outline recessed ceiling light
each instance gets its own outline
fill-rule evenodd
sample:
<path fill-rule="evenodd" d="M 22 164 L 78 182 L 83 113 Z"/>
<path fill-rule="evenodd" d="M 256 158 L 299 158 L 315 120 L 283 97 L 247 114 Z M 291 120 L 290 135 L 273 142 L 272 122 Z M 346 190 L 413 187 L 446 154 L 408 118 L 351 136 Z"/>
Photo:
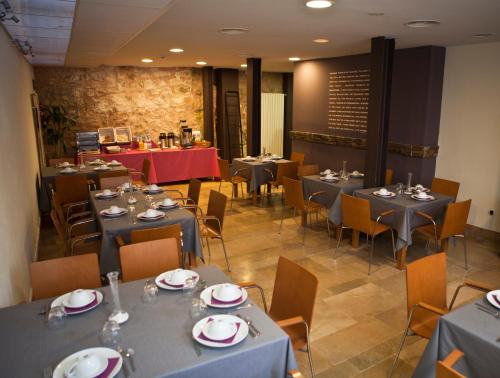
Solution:
<path fill-rule="evenodd" d="M 184 50 L 180 48 L 173 48 L 169 50 L 170 52 L 175 53 L 180 53 L 184 52 Z"/>
<path fill-rule="evenodd" d="M 327 8 L 332 6 L 334 3 L 333 1 L 325 0 L 310 0 L 306 2 L 306 6 L 310 8 L 321 9 Z"/>
<path fill-rule="evenodd" d="M 472 35 L 472 37 L 477 38 L 485 38 L 489 37 L 494 36 L 494 33 L 480 33 Z"/>
<path fill-rule="evenodd" d="M 300 57 L 291 57 L 290 56 L 289 61 L 300 61 Z"/>
<path fill-rule="evenodd" d="M 143 58 L 141 61 L 144 63 L 152 63 L 153 61 L 153 59 L 147 58 Z"/>
<path fill-rule="evenodd" d="M 227 27 L 219 29 L 219 32 L 224 34 L 231 35 L 238 35 L 243 34 L 249 31 L 249 29 L 238 27 Z"/>
<path fill-rule="evenodd" d="M 368 15 L 371 16 L 382 16 L 386 14 L 382 12 L 381 12 L 369 12 Z"/>
<path fill-rule="evenodd" d="M 413 20 L 406 22 L 406 26 L 414 28 L 422 28 L 440 25 L 440 21 L 434 20 Z"/>
<path fill-rule="evenodd" d="M 199 65 L 207 65 L 207 62 L 203 61 L 197 61 L 196 64 Z"/>
<path fill-rule="evenodd" d="M 247 66 L 247 64 L 241 64 L 240 66 L 244 68 L 248 67 Z"/>
<path fill-rule="evenodd" d="M 331 41 L 325 38 L 316 38 L 318 39 L 314 39 L 313 42 L 316 43 L 321 44 L 325 44 L 330 42 Z"/>

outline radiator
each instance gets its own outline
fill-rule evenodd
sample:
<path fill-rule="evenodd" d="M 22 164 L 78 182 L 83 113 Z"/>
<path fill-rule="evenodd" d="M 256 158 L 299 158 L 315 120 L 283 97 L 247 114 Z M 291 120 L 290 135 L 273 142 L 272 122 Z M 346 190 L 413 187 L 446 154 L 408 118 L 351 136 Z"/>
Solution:
<path fill-rule="evenodd" d="M 268 152 L 282 156 L 283 152 L 283 141 L 284 119 L 284 94 L 266 93 L 261 93 L 261 150 L 265 149 Z"/>

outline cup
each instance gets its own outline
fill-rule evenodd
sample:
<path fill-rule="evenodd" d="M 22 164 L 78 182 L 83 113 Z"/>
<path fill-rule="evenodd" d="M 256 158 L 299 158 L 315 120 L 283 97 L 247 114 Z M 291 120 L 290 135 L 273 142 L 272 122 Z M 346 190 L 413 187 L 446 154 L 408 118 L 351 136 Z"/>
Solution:
<path fill-rule="evenodd" d="M 144 217 L 151 218 L 153 218 L 157 216 L 157 213 L 155 209 L 151 209 L 151 207 L 149 210 L 148 208 L 144 214 Z"/>
<path fill-rule="evenodd" d="M 185 279 L 184 284 L 182 290 L 182 294 L 184 298 L 191 299 L 193 298 L 194 293 L 196 285 L 196 281 L 193 277 L 189 277 Z"/>
<path fill-rule="evenodd" d="M 223 320 L 224 319 L 216 319 L 207 323 L 204 331 L 208 337 L 214 340 L 223 340 L 229 337 L 234 334 L 235 328 L 236 328 L 234 324 Z"/>
<path fill-rule="evenodd" d="M 355 170 L 351 173 L 355 176 L 358 176 L 360 174 L 359 171 Z"/>
<path fill-rule="evenodd" d="M 387 189 L 386 188 L 383 188 L 379 189 L 379 194 L 383 196 L 387 196 L 389 193 Z"/>
<path fill-rule="evenodd" d="M 423 185 L 419 184 L 415 185 L 415 190 L 420 191 L 422 191 L 424 189 Z"/>
<path fill-rule="evenodd" d="M 150 191 L 158 191 L 159 189 L 159 187 L 155 184 L 151 184 L 149 188 Z"/>
<path fill-rule="evenodd" d="M 330 173 L 325 175 L 325 179 L 329 180 L 333 180 L 334 179 L 334 175 L 333 175 Z"/>
<path fill-rule="evenodd" d="M 427 194 L 424 192 L 422 191 L 417 193 L 417 197 L 421 199 L 425 199 L 427 198 Z"/>
<path fill-rule="evenodd" d="M 325 175 L 328 175 L 332 173 L 330 169 L 325 169 L 324 171 Z"/>
<path fill-rule="evenodd" d="M 78 357 L 76 361 L 65 371 L 64 375 L 68 378 L 91 377 L 95 376 L 99 371 L 101 367 L 101 361 L 97 355 L 93 354 L 85 354 Z"/>
<path fill-rule="evenodd" d="M 104 196 L 108 196 L 112 195 L 112 191 L 109 189 L 104 189 L 102 193 Z"/>
<path fill-rule="evenodd" d="M 166 198 L 162 201 L 162 205 L 165 206 L 171 206 L 175 204 L 175 203 L 172 199 L 168 198 Z"/>
<path fill-rule="evenodd" d="M 118 206 L 114 205 L 111 205 L 109 209 L 109 213 L 113 214 L 117 214 L 120 213 L 120 208 Z"/>
<path fill-rule="evenodd" d="M 47 315 L 47 325 L 49 329 L 58 329 L 64 327 L 65 325 L 66 314 L 63 306 L 55 306 L 50 309 Z"/>
<path fill-rule="evenodd" d="M 158 296 L 158 288 L 155 283 L 151 280 L 147 280 L 145 283 L 143 291 L 142 299 L 145 304 L 153 304 L 157 302 Z"/>
<path fill-rule="evenodd" d="M 101 336 L 100 336 L 102 344 L 108 347 L 112 348 L 116 348 L 121 343 L 122 339 L 119 324 L 114 320 L 107 320 L 104 324 L 101 332 Z"/>
<path fill-rule="evenodd" d="M 186 277 L 187 279 L 185 270 L 181 269 L 177 269 L 173 271 L 172 272 L 169 279 L 169 283 L 170 283 L 174 285 L 180 285 L 184 283 L 185 283 Z"/>
<path fill-rule="evenodd" d="M 128 208 L 129 220 L 131 224 L 137 224 L 137 219 L 135 215 L 135 206 L 128 206 Z M 129 200 L 130 202 L 130 199 Z"/>
<path fill-rule="evenodd" d="M 69 162 L 65 161 L 64 163 L 63 161 L 60 165 L 60 166 L 65 167 L 69 166 Z"/>
<path fill-rule="evenodd" d="M 239 286 L 232 284 L 220 284 L 215 290 L 215 295 L 217 299 L 225 301 L 233 301 L 241 297 L 241 290 Z"/>
<path fill-rule="evenodd" d="M 67 303 L 70 307 L 74 307 L 76 308 L 85 306 L 89 304 L 93 300 L 93 296 L 91 292 L 87 290 L 79 289 L 78 289 L 70 293 L 70 295 Z"/>

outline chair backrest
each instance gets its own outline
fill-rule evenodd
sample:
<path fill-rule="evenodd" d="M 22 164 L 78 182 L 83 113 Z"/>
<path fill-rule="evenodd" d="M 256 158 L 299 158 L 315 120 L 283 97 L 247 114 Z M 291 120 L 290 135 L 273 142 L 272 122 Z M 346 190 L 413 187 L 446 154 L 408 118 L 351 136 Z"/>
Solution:
<path fill-rule="evenodd" d="M 287 177 L 283 177 L 282 181 L 283 183 L 285 202 L 287 205 L 295 208 L 301 211 L 305 209 L 305 204 L 303 192 L 302 185 L 301 181 L 292 179 Z"/>
<path fill-rule="evenodd" d="M 298 163 L 299 166 L 303 165 L 305 158 L 305 154 L 300 152 L 295 152 L 294 150 L 291 154 L 290 160 Z"/>
<path fill-rule="evenodd" d="M 431 191 L 434 192 L 450 196 L 456 199 L 459 191 L 460 183 L 458 182 L 448 180 L 434 177 L 432 181 L 431 187 Z"/>
<path fill-rule="evenodd" d="M 199 201 L 199 199 L 201 188 L 202 183 L 200 180 L 196 179 L 191 179 L 189 183 L 187 196 L 197 205 Z"/>
<path fill-rule="evenodd" d="M 318 281 L 317 277 L 296 263 L 280 255 L 278 263 L 269 315 L 274 319 L 278 320 L 282 320 L 296 316 L 302 316 L 310 328 L 311 326 L 314 307 L 318 285 Z"/>
<path fill-rule="evenodd" d="M 221 228 L 223 225 L 227 196 L 215 190 L 211 190 L 209 196 L 207 211 L 206 216 L 215 216 L 220 222 Z M 223 229 L 219 229 L 219 225 L 218 225 L 217 221 L 208 219 L 206 222 L 206 225 L 221 234 L 222 230 Z"/>
<path fill-rule="evenodd" d="M 231 175 L 229 161 L 224 159 L 218 159 L 218 164 L 220 175 L 221 180 L 226 181 L 231 181 Z"/>
<path fill-rule="evenodd" d="M 55 177 L 55 191 L 58 193 L 61 204 L 66 204 L 66 203 L 83 201 L 88 199 L 89 194 L 88 181 L 85 175 L 76 175 L 66 176 L 60 175 Z"/>
<path fill-rule="evenodd" d="M 342 224 L 346 227 L 350 227 L 354 229 L 371 235 L 373 231 L 371 225 L 371 217 L 370 204 L 369 200 L 355 197 L 343 193 L 341 194 Z"/>
<path fill-rule="evenodd" d="M 146 181 L 147 184 L 149 184 L 149 176 L 150 172 L 151 162 L 149 159 L 144 159 L 143 162 L 142 168 L 142 172 Z"/>
<path fill-rule="evenodd" d="M 32 263 L 30 268 L 33 293 L 33 300 L 42 299 L 64 294 L 77 289 L 93 289 L 101 286 L 98 259 L 97 254 L 85 254 L 75 256 L 59 258 L 36 262 Z"/>
<path fill-rule="evenodd" d="M 441 309 L 446 308 L 446 289 L 447 285 L 446 276 L 446 254 L 441 252 L 421 258 L 407 265 L 406 272 L 407 296 L 407 310 L 409 315 L 414 305 L 420 302 L 428 304 Z M 422 322 L 424 315 L 416 311 L 413 317 L 412 323 L 415 324 Z"/>
<path fill-rule="evenodd" d="M 441 231 L 440 238 L 442 239 L 450 237 L 456 235 L 464 235 L 471 204 L 471 199 L 465 201 L 456 203 L 450 203 L 448 204 Z"/>
<path fill-rule="evenodd" d="M 299 165 L 298 168 L 298 176 L 301 177 L 305 176 L 318 175 L 320 170 L 319 171 L 319 166 L 316 164 L 312 164 L 310 165 Z"/>
<path fill-rule="evenodd" d="M 466 378 L 465 376 L 455 370 L 453 366 L 458 360 L 464 356 L 464 353 L 457 349 L 455 349 L 442 361 L 437 361 L 436 366 L 436 378 Z"/>
<path fill-rule="evenodd" d="M 58 213 L 55 208 L 52 208 L 50 212 L 50 216 L 57 233 L 59 237 L 62 242 L 65 242 L 65 232 L 63 224 L 64 224 L 60 219 Z"/>
<path fill-rule="evenodd" d="M 297 180 L 297 172 L 299 163 L 295 161 L 289 161 L 291 162 L 289 162 L 277 163 L 276 180 L 277 185 L 283 185 L 283 177 L 286 177 Z"/>
<path fill-rule="evenodd" d="M 115 189 L 121 185 L 130 181 L 130 177 L 127 175 L 119 175 L 121 176 L 108 177 L 104 177 L 100 176 L 99 179 L 99 185 L 101 190 L 106 189 Z"/>
<path fill-rule="evenodd" d="M 180 224 L 173 224 L 162 227 L 143 229 L 132 230 L 130 234 L 130 240 L 131 244 L 140 243 L 148 241 L 157 240 L 162 239 L 175 238 L 177 241 L 179 256 L 179 264 L 183 263 L 182 262 L 182 247 L 181 236 L 182 228 Z"/>
<path fill-rule="evenodd" d="M 120 248 L 120 256 L 122 272 L 122 281 L 126 282 L 156 276 L 163 272 L 170 270 L 179 268 L 178 247 L 176 238 L 169 238 L 167 239 L 161 239 L 126 245 Z"/>
<path fill-rule="evenodd" d="M 62 163 L 67 162 L 73 164 L 74 164 L 74 158 L 72 157 L 65 157 L 61 158 L 56 158 L 48 159 L 48 163 L 50 167 L 55 167 Z"/>
<path fill-rule="evenodd" d="M 385 186 L 389 186 L 392 185 L 393 175 L 393 170 L 391 169 L 386 169 L 385 182 Z"/>

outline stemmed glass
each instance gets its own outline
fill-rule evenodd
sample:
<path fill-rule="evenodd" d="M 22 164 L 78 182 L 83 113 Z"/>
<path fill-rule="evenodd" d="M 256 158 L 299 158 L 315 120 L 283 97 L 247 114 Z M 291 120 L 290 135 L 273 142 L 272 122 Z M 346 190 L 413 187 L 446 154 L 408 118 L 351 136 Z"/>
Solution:
<path fill-rule="evenodd" d="M 115 349 L 121 344 L 122 340 L 119 323 L 114 320 L 109 320 L 105 322 L 105 323 L 101 331 L 101 342 L 106 346 Z"/>
<path fill-rule="evenodd" d="M 108 319 L 116 321 L 119 324 L 123 323 L 128 320 L 129 316 L 127 312 L 122 309 L 120 301 L 118 284 L 118 280 L 119 272 L 115 271 L 107 273 L 110 286 L 114 307 L 114 309 Z"/>

